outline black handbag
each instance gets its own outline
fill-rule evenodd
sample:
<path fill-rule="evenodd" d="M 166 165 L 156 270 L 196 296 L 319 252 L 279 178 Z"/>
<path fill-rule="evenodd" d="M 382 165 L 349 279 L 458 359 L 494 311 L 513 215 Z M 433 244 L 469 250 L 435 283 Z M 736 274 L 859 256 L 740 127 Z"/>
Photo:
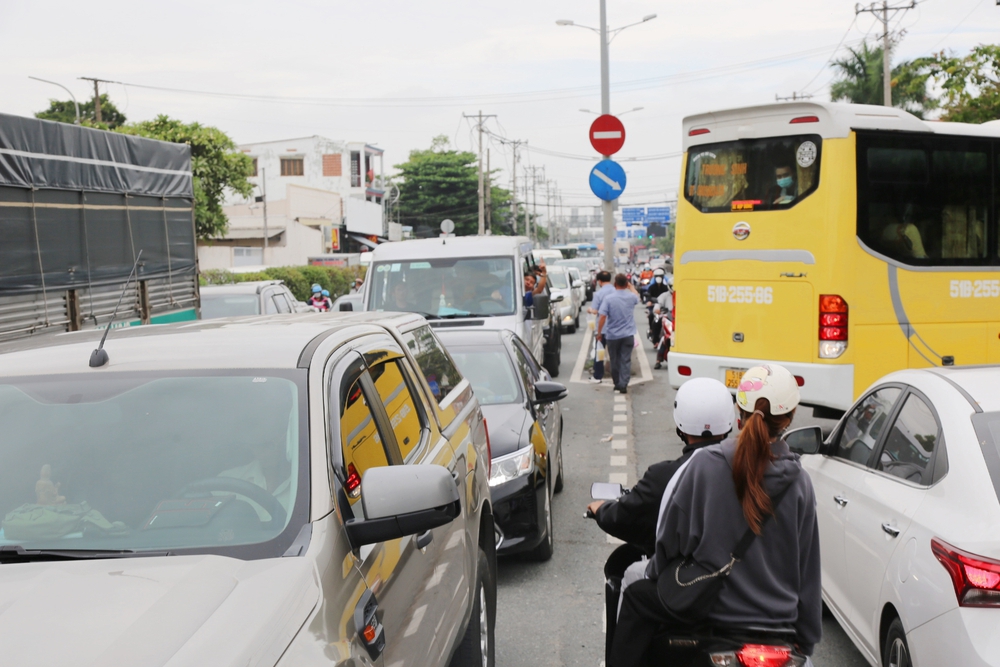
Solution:
<path fill-rule="evenodd" d="M 668 613 L 683 623 L 692 624 L 705 620 L 718 599 L 726 580 L 734 567 L 743 557 L 754 541 L 756 534 L 749 528 L 731 552 L 729 562 L 720 569 L 710 568 L 689 557 L 679 556 L 671 560 L 657 580 L 657 591 L 659 599 Z M 772 499 L 772 513 L 765 516 L 762 522 L 762 530 L 797 479 L 797 474 L 787 486 Z"/>

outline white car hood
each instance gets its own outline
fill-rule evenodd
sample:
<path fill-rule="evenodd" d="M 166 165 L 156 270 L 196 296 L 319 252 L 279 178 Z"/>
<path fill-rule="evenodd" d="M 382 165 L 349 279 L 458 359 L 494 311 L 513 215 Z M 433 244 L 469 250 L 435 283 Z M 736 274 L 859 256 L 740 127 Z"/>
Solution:
<path fill-rule="evenodd" d="M 311 561 L 300 557 L 249 561 L 206 555 L 0 565 L 0 652 L 4 664 L 27 666 L 75 665 L 182 666 L 268 665 L 272 667 L 320 600 L 318 578 Z"/>

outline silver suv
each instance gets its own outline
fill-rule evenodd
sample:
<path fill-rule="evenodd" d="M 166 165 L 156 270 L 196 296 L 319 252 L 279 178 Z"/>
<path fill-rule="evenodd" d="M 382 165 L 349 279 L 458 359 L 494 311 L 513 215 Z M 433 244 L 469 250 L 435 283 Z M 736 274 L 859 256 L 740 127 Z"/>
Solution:
<path fill-rule="evenodd" d="M 246 315 L 273 314 L 283 314 L 301 312 L 315 312 L 313 308 L 305 303 L 298 301 L 282 280 L 266 280 L 223 285 L 202 286 L 200 290 L 201 304 L 201 319 L 210 319 Z"/>
<path fill-rule="evenodd" d="M 112 331 L 105 346 L 111 361 L 97 369 L 87 364 L 101 332 L 82 332 L 0 348 L 0 610 L 0 645 L 9 664 L 333 665 L 492 665 L 496 595 L 495 540 L 488 482 L 488 445 L 483 415 L 470 387 L 423 318 L 413 314 L 296 315 L 223 320 Z"/>

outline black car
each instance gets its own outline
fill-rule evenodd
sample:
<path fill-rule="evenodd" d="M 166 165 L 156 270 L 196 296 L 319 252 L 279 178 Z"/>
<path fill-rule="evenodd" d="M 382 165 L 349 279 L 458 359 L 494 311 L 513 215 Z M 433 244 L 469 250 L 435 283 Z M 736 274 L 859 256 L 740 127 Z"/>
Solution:
<path fill-rule="evenodd" d="M 552 496 L 562 490 L 564 474 L 562 451 L 562 411 L 558 401 L 567 395 L 565 386 L 552 381 L 549 373 L 536 362 L 523 342 L 513 332 L 458 329 L 437 329 L 436 333 L 445 345 L 462 373 L 470 382 L 481 406 L 486 421 L 492 462 L 489 484 L 498 539 L 497 552 L 501 555 L 528 552 L 535 560 L 548 560 L 553 553 Z"/>

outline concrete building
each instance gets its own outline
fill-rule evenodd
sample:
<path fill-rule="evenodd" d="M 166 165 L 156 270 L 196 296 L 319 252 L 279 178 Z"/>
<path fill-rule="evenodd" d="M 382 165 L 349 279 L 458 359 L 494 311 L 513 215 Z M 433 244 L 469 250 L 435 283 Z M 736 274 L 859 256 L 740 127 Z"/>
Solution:
<path fill-rule="evenodd" d="M 385 221 L 386 182 L 382 149 L 360 142 L 337 141 L 318 136 L 240 145 L 239 149 L 253 160 L 254 199 L 231 196 L 225 209 L 230 221 L 230 230 L 224 237 L 200 244 L 199 257 L 202 269 L 262 266 L 302 265 L 310 257 L 331 253 L 355 253 L 369 250 L 382 241 L 401 238 L 399 226 Z M 265 258 L 264 228 L 265 196 L 267 219 L 267 245 Z"/>

